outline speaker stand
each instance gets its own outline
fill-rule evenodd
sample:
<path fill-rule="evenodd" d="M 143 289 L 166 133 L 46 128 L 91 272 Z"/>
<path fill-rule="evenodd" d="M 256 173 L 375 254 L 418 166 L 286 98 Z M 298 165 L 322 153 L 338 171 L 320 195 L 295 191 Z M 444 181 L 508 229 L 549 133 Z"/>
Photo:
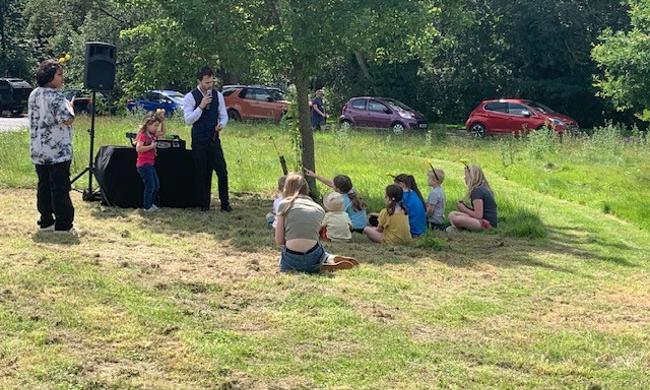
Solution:
<path fill-rule="evenodd" d="M 96 116 L 96 92 L 94 89 L 92 92 L 91 117 L 91 126 L 88 130 L 90 137 L 90 144 L 89 161 L 87 167 L 80 173 L 71 180 L 71 184 L 75 182 L 88 173 L 88 187 L 83 190 L 73 189 L 81 193 L 83 201 L 101 201 L 101 194 L 104 190 L 100 181 L 98 179 L 99 190 L 93 189 L 93 175 L 96 178 L 94 159 L 95 120 Z M 107 204 L 111 206 L 110 202 L 106 199 Z"/>

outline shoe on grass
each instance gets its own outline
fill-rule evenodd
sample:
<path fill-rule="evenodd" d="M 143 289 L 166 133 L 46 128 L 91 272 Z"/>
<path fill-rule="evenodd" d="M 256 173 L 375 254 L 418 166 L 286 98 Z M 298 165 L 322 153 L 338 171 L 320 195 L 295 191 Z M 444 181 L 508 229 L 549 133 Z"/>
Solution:
<path fill-rule="evenodd" d="M 55 229 L 55 223 L 52 223 L 51 225 L 44 227 L 39 227 L 39 232 L 53 232 Z"/>
<path fill-rule="evenodd" d="M 444 230 L 448 233 L 458 233 L 461 231 L 453 225 L 448 227 Z"/>
<path fill-rule="evenodd" d="M 321 271 L 332 272 L 339 270 L 350 269 L 358 266 L 359 262 L 354 258 L 334 255 L 329 255 L 326 260 L 322 263 L 321 267 Z"/>
<path fill-rule="evenodd" d="M 52 231 L 56 234 L 63 235 L 67 235 L 75 237 L 79 236 L 79 232 L 74 228 L 76 227 L 73 227 L 67 230 L 54 230 Z"/>

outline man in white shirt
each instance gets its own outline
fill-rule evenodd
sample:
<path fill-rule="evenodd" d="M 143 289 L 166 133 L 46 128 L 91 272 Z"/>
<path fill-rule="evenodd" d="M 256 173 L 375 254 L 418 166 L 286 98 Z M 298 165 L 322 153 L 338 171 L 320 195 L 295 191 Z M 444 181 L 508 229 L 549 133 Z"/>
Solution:
<path fill-rule="evenodd" d="M 220 140 L 220 134 L 228 122 L 228 116 L 223 95 L 219 92 L 213 89 L 214 81 L 214 75 L 212 69 L 208 67 L 203 67 L 197 73 L 197 87 L 185 95 L 183 105 L 185 123 L 192 126 L 192 150 L 196 166 L 201 200 L 201 210 L 208 211 L 210 207 L 212 171 L 216 172 L 218 180 L 219 197 L 222 211 L 227 212 L 232 211 L 229 201 L 227 168 Z"/>

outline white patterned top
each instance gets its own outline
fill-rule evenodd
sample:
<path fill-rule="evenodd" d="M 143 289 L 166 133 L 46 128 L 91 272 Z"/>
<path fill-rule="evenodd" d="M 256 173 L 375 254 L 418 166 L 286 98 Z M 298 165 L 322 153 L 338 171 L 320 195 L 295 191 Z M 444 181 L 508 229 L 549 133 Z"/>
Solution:
<path fill-rule="evenodd" d="M 49 165 L 72 160 L 72 126 L 62 123 L 75 117 L 69 102 L 59 90 L 45 87 L 38 87 L 29 95 L 28 106 L 30 129 L 30 146 L 32 163 L 39 165 Z"/>

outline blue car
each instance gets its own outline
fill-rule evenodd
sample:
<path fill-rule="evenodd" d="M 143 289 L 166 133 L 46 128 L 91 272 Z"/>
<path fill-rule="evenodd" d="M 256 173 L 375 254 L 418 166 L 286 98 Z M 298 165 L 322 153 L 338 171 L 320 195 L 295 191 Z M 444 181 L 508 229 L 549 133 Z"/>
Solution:
<path fill-rule="evenodd" d="M 182 109 L 184 95 L 178 91 L 168 90 L 153 90 L 145 93 L 144 96 L 136 100 L 129 100 L 127 103 L 127 110 L 132 111 L 138 108 L 142 109 L 148 112 L 164 108 L 166 116 L 170 116 L 178 109 Z"/>

